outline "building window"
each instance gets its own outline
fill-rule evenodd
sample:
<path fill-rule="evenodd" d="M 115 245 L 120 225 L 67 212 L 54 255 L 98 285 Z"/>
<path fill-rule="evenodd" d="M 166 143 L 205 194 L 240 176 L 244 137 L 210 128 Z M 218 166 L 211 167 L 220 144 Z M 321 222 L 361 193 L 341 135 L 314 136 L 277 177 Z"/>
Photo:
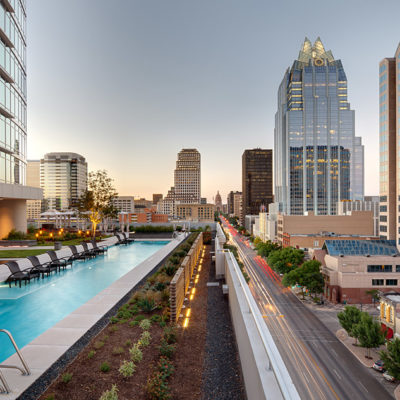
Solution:
<path fill-rule="evenodd" d="M 387 202 L 387 196 L 386 195 L 384 196 L 380 196 L 380 202 Z"/>
<path fill-rule="evenodd" d="M 380 208 L 380 212 L 387 212 L 387 206 L 385 205 L 386 206 L 381 205 Z"/>
<path fill-rule="evenodd" d="M 387 222 L 387 216 L 385 215 L 381 215 L 380 218 L 380 222 Z"/>
<path fill-rule="evenodd" d="M 368 265 L 367 268 L 367 272 L 371 273 L 382 272 L 392 272 L 393 267 L 391 266 L 393 265 Z"/>
<path fill-rule="evenodd" d="M 380 226 L 380 232 L 387 232 L 387 226 L 381 225 Z"/>
<path fill-rule="evenodd" d="M 386 285 L 389 286 L 397 286 L 398 282 L 398 280 L 396 279 L 386 279 Z"/>
<path fill-rule="evenodd" d="M 372 286 L 383 286 L 384 284 L 384 280 L 382 279 L 373 279 L 372 282 Z"/>

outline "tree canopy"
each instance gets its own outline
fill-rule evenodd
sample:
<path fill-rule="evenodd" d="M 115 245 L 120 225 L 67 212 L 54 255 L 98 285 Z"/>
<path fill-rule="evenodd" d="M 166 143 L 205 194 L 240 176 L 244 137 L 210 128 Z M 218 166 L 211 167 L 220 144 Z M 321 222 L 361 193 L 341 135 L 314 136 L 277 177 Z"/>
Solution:
<path fill-rule="evenodd" d="M 353 306 L 345 306 L 344 311 L 338 313 L 337 316 L 339 320 L 339 322 L 343 329 L 345 329 L 349 336 L 351 337 L 355 337 L 355 338 L 357 342 L 357 336 L 356 336 L 354 331 L 353 330 L 356 325 L 360 322 L 362 312 L 357 308 Z"/>
<path fill-rule="evenodd" d="M 282 249 L 280 248 L 282 247 L 275 243 L 270 242 L 272 241 L 262 242 L 261 241 L 256 244 L 256 248 L 258 255 L 262 256 L 263 257 L 268 257 L 269 255 L 272 251 Z"/>
<path fill-rule="evenodd" d="M 387 344 L 387 351 L 381 351 L 380 354 L 381 359 L 384 363 L 386 368 L 391 376 L 392 376 L 396 379 L 400 379 L 400 339 L 396 338 Z"/>
<path fill-rule="evenodd" d="M 91 221 L 93 236 L 95 236 L 97 225 L 105 218 L 117 217 L 118 213 L 113 204 L 113 200 L 118 195 L 113 185 L 113 180 L 108 175 L 106 170 L 99 170 L 95 172 L 90 172 L 88 178 L 88 188 L 81 196 L 79 204 L 79 210 L 83 216 L 87 217 Z"/>
<path fill-rule="evenodd" d="M 304 251 L 290 247 L 286 247 L 278 250 L 274 250 L 270 252 L 267 260 L 270 267 L 277 271 L 279 273 L 285 274 L 296 268 L 303 262 L 304 256 Z"/>

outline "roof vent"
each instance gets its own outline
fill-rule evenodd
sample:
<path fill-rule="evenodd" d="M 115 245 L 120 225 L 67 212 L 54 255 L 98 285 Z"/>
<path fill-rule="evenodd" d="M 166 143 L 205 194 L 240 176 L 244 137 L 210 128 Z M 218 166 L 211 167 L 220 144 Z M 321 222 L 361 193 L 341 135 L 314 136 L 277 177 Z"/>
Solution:
<path fill-rule="evenodd" d="M 370 254 L 367 254 L 364 256 L 369 257 L 370 257 Z"/>

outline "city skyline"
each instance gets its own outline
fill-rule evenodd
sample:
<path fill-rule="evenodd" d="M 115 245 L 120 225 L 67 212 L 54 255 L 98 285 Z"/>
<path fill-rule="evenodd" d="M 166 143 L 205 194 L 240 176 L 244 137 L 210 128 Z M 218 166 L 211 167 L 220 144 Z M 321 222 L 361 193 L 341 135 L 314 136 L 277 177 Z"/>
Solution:
<path fill-rule="evenodd" d="M 362 26 L 373 26 L 381 7 L 373 2 L 364 2 L 361 10 L 357 4 L 346 4 L 346 16 L 340 12 L 341 6 L 329 11 L 333 18 L 341 18 L 341 31 L 325 26 L 327 7 L 313 1 L 308 4 L 312 9 L 298 5 L 261 4 L 255 1 L 245 5 L 223 1 L 217 4 L 206 1 L 200 4 L 171 1 L 168 5 L 157 2 L 121 2 L 114 12 L 119 24 L 109 23 L 112 7 L 103 0 L 65 3 L 40 0 L 29 5 L 30 18 L 28 56 L 29 68 L 28 159 L 39 159 L 45 152 L 62 151 L 80 152 L 85 156 L 91 169 L 107 169 L 121 195 L 137 194 L 149 198 L 153 192 L 167 193 L 169 187 L 167 171 L 173 169 L 175 153 L 181 148 L 196 147 L 203 156 L 202 195 L 211 200 L 218 189 L 224 198 L 230 190 L 240 190 L 240 157 L 245 148 L 272 148 L 276 94 L 283 71 L 291 62 L 305 36 L 312 38 L 320 36 L 326 47 L 334 49 L 335 57 L 342 60 L 349 83 L 349 101 L 356 112 L 356 135 L 362 137 L 365 145 L 366 169 L 365 194 L 378 194 L 379 143 L 378 66 L 381 59 L 393 53 L 398 44 L 394 12 L 389 17 L 384 30 L 368 30 Z M 284 31 L 276 41 L 273 34 L 283 17 L 296 32 L 296 37 Z M 155 166 L 154 157 L 166 167 L 161 170 Z M 67 21 L 74 19 L 72 37 Z M 399 3 L 391 1 L 392 10 L 399 9 Z M 129 37 L 122 47 L 120 37 Z M 114 79 L 104 79 L 111 70 Z M 132 176 L 132 171 L 142 171 L 142 175 Z M 111 132 L 118 140 L 108 141 Z M 101 34 L 107 25 L 107 37 Z M 109 57 L 104 56 L 104 48 L 108 49 Z M 52 53 L 51 63 L 46 55 Z"/>

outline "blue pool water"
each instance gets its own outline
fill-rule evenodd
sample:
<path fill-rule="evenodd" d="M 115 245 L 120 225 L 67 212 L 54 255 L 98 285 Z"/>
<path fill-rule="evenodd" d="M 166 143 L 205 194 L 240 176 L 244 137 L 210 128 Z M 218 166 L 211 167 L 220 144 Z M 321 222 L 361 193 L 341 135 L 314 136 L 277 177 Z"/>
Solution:
<path fill-rule="evenodd" d="M 128 246 L 111 247 L 105 256 L 100 255 L 93 259 L 85 261 L 75 261 L 72 268 L 39 280 L 32 280 L 31 283 L 21 288 L 13 286 L 9 289 L 8 284 L 0 284 L 0 329 L 6 329 L 11 332 L 19 348 L 23 347 L 111 284 L 168 243 L 167 241 L 147 242 L 138 241 Z M 0 334 L 0 363 L 15 352 L 4 334 Z"/>

